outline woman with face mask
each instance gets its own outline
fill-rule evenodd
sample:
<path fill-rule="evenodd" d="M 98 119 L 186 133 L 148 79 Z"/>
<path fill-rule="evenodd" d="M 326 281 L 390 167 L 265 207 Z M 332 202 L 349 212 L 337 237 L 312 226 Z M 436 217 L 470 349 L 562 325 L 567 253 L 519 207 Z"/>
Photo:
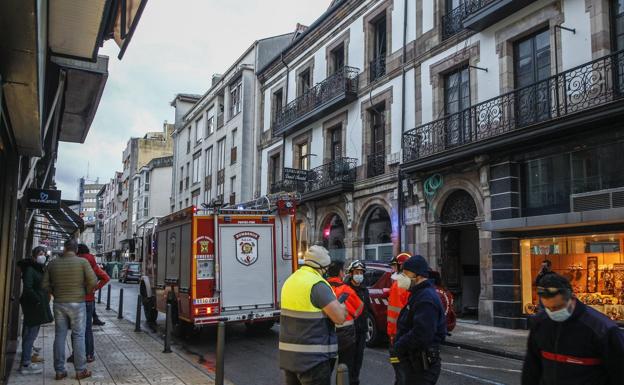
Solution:
<path fill-rule="evenodd" d="M 365 263 L 359 260 L 354 260 L 348 267 L 347 272 L 348 274 L 346 283 L 353 289 L 364 304 L 363 310 L 360 316 L 355 319 L 356 339 L 355 353 L 353 374 L 350 380 L 350 385 L 359 385 L 359 373 L 362 366 L 364 351 L 366 344 L 366 337 L 368 330 L 367 320 L 369 310 L 371 305 L 369 292 L 364 281 L 364 276 L 366 269 Z"/>
<path fill-rule="evenodd" d="M 36 246 L 33 250 L 30 258 L 23 259 L 17 263 L 22 273 L 23 288 L 20 303 L 22 307 L 23 316 L 22 339 L 22 349 L 20 371 L 23 375 L 32 374 L 37 374 L 42 372 L 42 368 L 37 364 L 32 362 L 32 355 L 33 345 L 38 335 L 40 325 L 52 322 L 52 314 L 49 305 L 49 298 L 47 290 L 42 289 L 42 282 L 46 260 L 46 249 L 40 246 Z"/>

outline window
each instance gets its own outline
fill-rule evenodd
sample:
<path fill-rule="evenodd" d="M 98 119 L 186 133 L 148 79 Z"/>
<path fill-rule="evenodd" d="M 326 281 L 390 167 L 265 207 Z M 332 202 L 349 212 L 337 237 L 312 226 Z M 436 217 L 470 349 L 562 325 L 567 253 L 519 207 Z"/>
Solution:
<path fill-rule="evenodd" d="M 150 179 L 150 172 L 146 172 L 144 175 L 144 191 L 149 191 Z"/>
<path fill-rule="evenodd" d="M 544 80 L 550 77 L 551 73 L 550 60 L 550 32 L 546 30 L 532 35 L 516 43 L 514 49 L 515 89 L 522 89 L 517 92 L 516 111 L 519 127 L 545 120 L 550 118 L 550 85 Z"/>
<path fill-rule="evenodd" d="M 342 157 L 342 126 L 338 126 L 330 130 L 330 141 L 331 139 L 330 148 L 331 153 L 330 155 L 332 161 Z"/>
<path fill-rule="evenodd" d="M 386 74 L 387 37 L 387 25 L 385 12 L 381 17 L 372 22 L 372 56 L 370 64 L 370 81 L 374 81 Z"/>
<path fill-rule="evenodd" d="M 470 88 L 469 69 L 467 65 L 449 73 L 444 76 L 444 112 L 447 117 L 447 121 L 445 125 L 446 133 L 446 145 L 457 145 L 469 140 L 471 135 L 470 124 L 470 116 L 468 112 L 464 113 L 460 113 L 467 109 L 470 105 Z"/>
<path fill-rule="evenodd" d="M 237 129 L 233 129 L 231 135 L 231 145 L 230 164 L 232 165 L 236 163 L 237 161 Z"/>
<path fill-rule="evenodd" d="M 335 73 L 341 71 L 345 64 L 345 47 L 343 42 L 339 45 L 330 52 L 330 75 Z"/>
<path fill-rule="evenodd" d="M 193 191 L 191 199 L 191 204 L 195 207 L 199 207 L 199 203 L 200 189 L 196 189 L 198 190 Z"/>
<path fill-rule="evenodd" d="M 191 145 L 191 131 L 192 129 L 190 125 L 187 129 L 187 135 L 186 152 L 187 154 L 190 153 Z"/>
<path fill-rule="evenodd" d="M 201 134 L 202 132 L 202 123 L 203 117 L 199 117 L 195 122 L 195 142 L 196 144 L 200 142 L 202 138 Z"/>
<path fill-rule="evenodd" d="M 206 128 L 205 137 L 207 137 L 213 134 L 214 132 L 214 114 L 213 109 L 209 109 L 206 115 L 207 116 L 206 123 Z"/>
<path fill-rule="evenodd" d="M 217 165 L 217 169 L 220 170 L 224 168 L 225 166 L 225 137 L 224 137 L 217 142 L 218 151 L 217 156 L 217 160 L 218 164 Z"/>
<path fill-rule="evenodd" d="M 370 133 L 371 137 L 371 154 L 369 154 L 367 160 L 368 166 L 367 171 L 368 177 L 372 177 L 384 174 L 386 159 L 385 160 L 386 153 L 385 149 L 386 145 L 385 134 L 385 111 L 383 105 L 368 110 L 371 127 Z"/>
<path fill-rule="evenodd" d="M 231 103 L 230 110 L 230 118 L 236 115 L 241 111 L 242 99 L 242 94 L 241 96 L 242 88 L 242 80 L 236 83 L 230 87 L 230 99 Z"/>
<path fill-rule="evenodd" d="M 235 204 L 236 200 L 236 176 L 232 176 L 230 179 L 230 196 L 229 201 L 230 205 L 231 205 Z"/>
<path fill-rule="evenodd" d="M 190 167 L 190 162 L 187 162 L 186 165 L 185 185 L 185 189 L 188 189 L 189 187 L 189 181 Z"/>
<path fill-rule="evenodd" d="M 192 178 L 193 184 L 199 183 L 201 180 L 200 166 L 201 158 L 201 152 L 199 152 L 193 156 L 193 173 Z"/>
<path fill-rule="evenodd" d="M 371 212 L 366 221 L 364 233 L 365 260 L 390 261 L 392 257 L 392 228 L 389 216 L 385 209 L 378 207 Z"/>
<path fill-rule="evenodd" d="M 269 184 L 273 184 L 277 181 L 281 180 L 281 155 L 279 152 L 278 154 L 272 155 L 269 160 L 269 174 L 268 176 L 269 180 Z"/>
<path fill-rule="evenodd" d="M 180 173 L 179 188 L 179 192 L 182 192 L 183 188 L 184 170 L 184 166 L 181 166 L 180 169 Z"/>
<path fill-rule="evenodd" d="M 280 88 L 280 89 L 274 92 L 272 96 L 272 102 L 271 115 L 272 119 L 270 123 L 275 124 L 281 113 L 283 108 L 283 89 Z"/>
<path fill-rule="evenodd" d="M 624 49 L 624 0 L 617 0 L 612 2 L 613 6 L 613 12 L 612 10 L 613 18 L 613 27 L 614 51 L 618 51 Z"/>
<path fill-rule="evenodd" d="M 143 211 L 144 211 L 143 215 L 144 217 L 148 217 L 149 215 L 149 199 L 148 197 L 144 197 L 143 202 Z"/>
<path fill-rule="evenodd" d="M 185 207 L 189 207 L 189 200 L 187 197 L 185 200 Z"/>
<path fill-rule="evenodd" d="M 311 73 L 310 68 L 307 68 L 300 73 L 297 80 L 297 84 L 298 96 L 300 96 L 306 93 L 311 87 Z"/>
<path fill-rule="evenodd" d="M 296 148 L 297 157 L 296 158 L 295 168 L 305 170 L 309 170 L 309 146 L 307 141 L 297 145 Z"/>
<path fill-rule="evenodd" d="M 212 155 L 213 151 L 213 147 L 212 146 L 205 150 L 206 165 L 205 163 L 205 173 L 203 173 L 207 176 L 211 176 L 213 174 Z"/>

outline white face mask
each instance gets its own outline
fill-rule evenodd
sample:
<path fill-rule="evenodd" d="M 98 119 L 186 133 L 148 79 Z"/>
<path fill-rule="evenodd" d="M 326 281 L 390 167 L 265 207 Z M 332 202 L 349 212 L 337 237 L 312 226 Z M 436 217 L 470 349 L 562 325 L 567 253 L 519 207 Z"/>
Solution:
<path fill-rule="evenodd" d="M 407 290 L 409 290 L 411 286 L 412 282 L 412 280 L 404 274 L 402 273 L 397 275 L 396 279 L 398 287 Z"/>
<path fill-rule="evenodd" d="M 358 283 L 359 284 L 363 282 L 364 278 L 364 276 L 362 275 L 354 275 L 352 278 L 354 282 Z"/>
<path fill-rule="evenodd" d="M 38 255 L 36 258 L 36 262 L 41 265 L 44 265 L 46 261 L 46 255 Z"/>
<path fill-rule="evenodd" d="M 572 314 L 569 309 L 569 305 L 557 311 L 552 311 L 547 308 L 545 308 L 545 310 L 547 314 L 550 319 L 556 322 L 563 322 L 567 320 Z"/>

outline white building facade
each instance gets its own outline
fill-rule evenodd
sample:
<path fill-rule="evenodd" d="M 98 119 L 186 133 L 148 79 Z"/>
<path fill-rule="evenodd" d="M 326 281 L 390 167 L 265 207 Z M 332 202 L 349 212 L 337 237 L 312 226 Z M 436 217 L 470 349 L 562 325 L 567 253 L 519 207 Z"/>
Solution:
<path fill-rule="evenodd" d="M 169 213 L 169 207 L 170 197 L 169 188 L 172 182 L 172 162 L 173 156 L 168 156 L 153 159 L 139 170 L 133 178 L 134 189 L 135 193 L 134 197 L 133 206 L 134 220 L 137 226 L 137 229 L 142 227 L 146 222 L 153 218 L 161 217 Z"/>

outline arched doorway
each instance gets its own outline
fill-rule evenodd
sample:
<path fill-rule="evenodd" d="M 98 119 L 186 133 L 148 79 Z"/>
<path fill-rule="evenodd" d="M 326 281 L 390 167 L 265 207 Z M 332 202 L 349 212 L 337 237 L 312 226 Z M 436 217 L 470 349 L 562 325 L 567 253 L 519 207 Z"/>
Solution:
<path fill-rule="evenodd" d="M 442 247 L 442 277 L 445 284 L 455 297 L 455 306 L 457 314 L 463 318 L 472 318 L 477 319 L 480 293 L 480 264 L 479 235 L 475 220 L 478 214 L 476 205 L 471 195 L 464 190 L 456 190 L 449 195 L 444 203 L 440 215 Z"/>
<path fill-rule="evenodd" d="M 340 216 L 336 214 L 333 214 L 327 218 L 323 227 L 322 233 L 323 241 L 323 246 L 327 248 L 332 259 L 336 259 L 345 260 L 345 246 L 344 242 L 345 234 L 345 228 L 342 220 Z"/>
<path fill-rule="evenodd" d="M 375 206 L 370 212 L 366 219 L 364 230 L 364 259 L 374 261 L 390 261 L 393 255 L 392 232 L 392 227 L 389 215 L 385 209 L 380 206 Z"/>

